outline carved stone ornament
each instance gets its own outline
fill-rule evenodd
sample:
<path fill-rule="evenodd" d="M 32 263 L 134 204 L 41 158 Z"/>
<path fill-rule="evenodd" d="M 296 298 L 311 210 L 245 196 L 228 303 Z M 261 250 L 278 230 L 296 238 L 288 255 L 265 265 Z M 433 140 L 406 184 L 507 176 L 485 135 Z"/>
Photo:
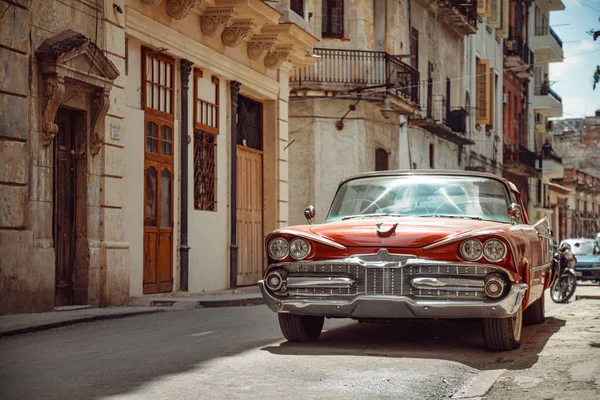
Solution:
<path fill-rule="evenodd" d="M 109 108 L 110 103 L 109 92 L 108 90 L 101 89 L 95 93 L 91 106 L 92 117 L 91 122 L 92 131 L 90 144 L 91 152 L 94 155 L 98 154 L 102 146 L 102 136 L 100 134 L 100 130 L 101 124 Z"/>
<path fill-rule="evenodd" d="M 248 44 L 247 53 L 249 58 L 254 60 L 258 60 L 262 58 L 266 53 L 272 49 L 275 44 L 276 40 L 276 36 L 264 35 L 254 35 Z"/>
<path fill-rule="evenodd" d="M 58 109 L 64 97 L 65 92 L 64 77 L 60 76 L 47 76 L 44 82 L 44 97 L 42 122 L 43 146 L 49 146 L 58 132 L 58 125 L 53 122 Z"/>
<path fill-rule="evenodd" d="M 71 99 L 64 99 L 67 85 L 71 88 L 86 86 L 95 90 L 108 92 L 112 86 L 114 81 L 119 75 L 119 70 L 89 38 L 71 30 L 66 30 L 44 41 L 37 50 L 36 54 L 43 84 L 43 97 L 41 129 L 43 136 L 43 146 L 49 146 L 58 132 L 58 127 L 54 122 L 58 109 L 62 103 Z M 97 122 L 92 128 L 96 129 Z M 106 109 L 102 115 L 106 113 Z"/>
<path fill-rule="evenodd" d="M 141 0 L 142 2 L 148 5 L 157 5 L 161 3 L 163 1 L 161 0 Z"/>
<path fill-rule="evenodd" d="M 171 17 L 177 19 L 182 19 L 186 17 L 190 11 L 197 1 L 198 0 L 167 0 L 167 14 Z"/>
<path fill-rule="evenodd" d="M 229 47 L 234 48 L 240 45 L 244 39 L 250 35 L 252 29 L 255 25 L 252 20 L 241 20 L 239 21 L 235 21 L 229 26 L 225 28 L 222 34 L 222 40 L 225 45 Z"/>
<path fill-rule="evenodd" d="M 230 22 L 235 13 L 233 8 L 209 8 L 204 14 L 201 18 L 201 29 L 204 34 L 211 37 L 215 37 L 222 33 L 224 29 Z"/>
<path fill-rule="evenodd" d="M 274 51 L 270 51 L 264 58 L 264 64 L 266 68 L 273 69 L 278 69 L 281 65 L 287 58 L 293 49 L 290 47 L 276 47 Z"/>

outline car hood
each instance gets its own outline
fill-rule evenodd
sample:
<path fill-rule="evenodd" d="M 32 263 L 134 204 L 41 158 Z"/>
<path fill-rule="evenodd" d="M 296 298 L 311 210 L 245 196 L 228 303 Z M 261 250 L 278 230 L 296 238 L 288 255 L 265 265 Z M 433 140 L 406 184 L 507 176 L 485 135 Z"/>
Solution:
<path fill-rule="evenodd" d="M 600 263 L 600 255 L 575 255 L 577 261 L 577 265 Z"/>
<path fill-rule="evenodd" d="M 414 248 L 419 248 L 432 244 L 450 237 L 471 232 L 504 229 L 511 226 L 509 224 L 468 219 L 428 217 L 420 218 L 399 217 L 383 218 L 351 219 L 310 226 L 310 231 L 318 235 L 348 247 L 367 247 L 376 246 Z M 378 234 L 378 229 L 384 233 Z M 386 232 L 393 232 L 387 236 Z M 394 223 L 398 226 L 393 229 Z"/>

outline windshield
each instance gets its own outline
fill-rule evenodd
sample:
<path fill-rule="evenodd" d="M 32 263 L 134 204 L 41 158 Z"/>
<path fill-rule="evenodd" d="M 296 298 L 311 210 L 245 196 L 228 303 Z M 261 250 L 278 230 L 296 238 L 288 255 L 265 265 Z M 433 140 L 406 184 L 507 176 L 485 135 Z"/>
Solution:
<path fill-rule="evenodd" d="M 594 251 L 598 249 L 598 245 L 595 241 L 591 240 L 587 240 L 583 241 L 579 240 L 565 240 L 565 243 L 568 243 L 571 247 L 572 253 L 575 255 L 595 255 Z"/>
<path fill-rule="evenodd" d="M 409 176 L 392 176 L 360 178 L 348 181 L 341 186 L 336 194 L 326 222 L 349 218 L 363 218 L 385 214 L 402 217 L 407 216 L 434 216 L 464 218 L 475 218 L 503 222 L 510 222 L 510 218 L 507 214 L 507 209 L 510 203 L 509 195 L 506 186 L 500 181 L 484 177 L 431 175 L 413 175 Z"/>

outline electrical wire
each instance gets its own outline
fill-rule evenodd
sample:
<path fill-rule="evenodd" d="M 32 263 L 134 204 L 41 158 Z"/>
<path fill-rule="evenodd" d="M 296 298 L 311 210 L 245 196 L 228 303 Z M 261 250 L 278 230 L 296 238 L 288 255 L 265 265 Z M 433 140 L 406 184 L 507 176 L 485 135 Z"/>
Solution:
<path fill-rule="evenodd" d="M 598 12 L 600 12 L 600 9 L 598 9 L 587 4 L 582 2 L 583 1 L 578 0 L 574 0 L 584 6 L 585 6 L 589 8 Z"/>

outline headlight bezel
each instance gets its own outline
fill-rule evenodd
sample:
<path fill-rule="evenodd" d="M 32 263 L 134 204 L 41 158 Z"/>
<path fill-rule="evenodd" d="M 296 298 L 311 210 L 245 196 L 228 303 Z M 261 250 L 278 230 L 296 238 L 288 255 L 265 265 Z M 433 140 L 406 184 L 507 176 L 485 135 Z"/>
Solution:
<path fill-rule="evenodd" d="M 482 249 L 483 258 L 488 262 L 497 263 L 505 259 L 506 256 L 508 252 L 508 248 L 506 244 L 501 240 L 497 238 L 491 238 L 486 240 L 483 244 Z M 491 242 L 496 242 L 500 243 L 503 247 L 504 250 L 501 257 L 497 259 L 493 259 L 488 257 L 485 253 L 485 246 Z"/>
<path fill-rule="evenodd" d="M 459 253 L 465 260 L 473 262 L 481 260 L 483 257 L 483 243 L 478 239 L 472 238 L 464 240 L 460 245 L 459 248 Z M 473 242 L 477 243 L 480 247 L 480 251 L 478 257 L 472 258 L 465 255 L 464 247 L 465 247 L 467 243 L 472 242 Z"/>
<path fill-rule="evenodd" d="M 284 260 L 286 258 L 290 255 L 289 248 L 289 242 L 285 239 L 282 237 L 276 237 L 269 241 L 267 248 L 268 254 L 271 259 L 278 261 Z M 273 244 L 279 241 L 285 243 L 286 249 L 284 256 L 278 257 L 273 254 L 272 247 Z"/>
<path fill-rule="evenodd" d="M 291 258 L 292 258 L 297 261 L 302 260 L 309 256 L 310 253 L 312 249 L 311 245 L 309 241 L 303 238 L 299 237 L 296 237 L 289 241 L 288 248 L 288 252 Z M 305 255 L 299 257 L 293 254 L 292 253 L 292 244 L 296 242 L 303 242 L 306 244 L 307 248 L 306 254 L 303 254 Z"/>

